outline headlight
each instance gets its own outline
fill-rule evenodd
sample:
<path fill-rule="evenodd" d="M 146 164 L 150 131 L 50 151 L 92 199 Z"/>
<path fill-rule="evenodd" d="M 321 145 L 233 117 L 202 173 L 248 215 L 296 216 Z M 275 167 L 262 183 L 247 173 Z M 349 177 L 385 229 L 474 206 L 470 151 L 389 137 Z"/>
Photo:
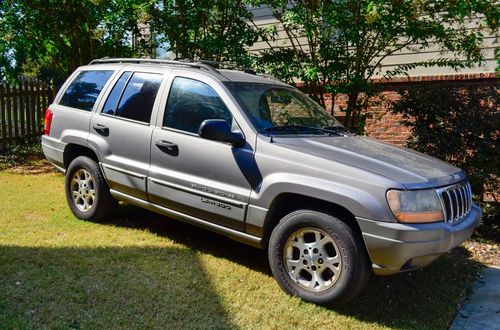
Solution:
<path fill-rule="evenodd" d="M 411 191 L 391 190 L 387 191 L 387 197 L 388 203 L 395 217 L 399 222 L 410 223 L 422 223 L 442 221 L 444 220 L 442 206 L 436 191 L 432 189 L 428 189 L 424 190 L 415 190 Z"/>

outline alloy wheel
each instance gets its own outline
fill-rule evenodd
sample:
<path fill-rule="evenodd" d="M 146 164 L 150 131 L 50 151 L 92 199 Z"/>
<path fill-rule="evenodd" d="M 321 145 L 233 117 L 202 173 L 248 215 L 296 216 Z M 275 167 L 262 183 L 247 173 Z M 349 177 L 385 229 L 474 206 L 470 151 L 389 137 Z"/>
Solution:
<path fill-rule="evenodd" d="M 328 289 L 333 286 L 340 276 L 342 269 L 342 260 L 338 247 L 333 238 L 323 231 L 317 228 L 309 227 L 305 227 L 297 230 L 290 235 L 286 242 L 284 252 L 284 262 L 291 278 L 301 287 L 307 290 L 315 292 L 320 292 Z"/>
<path fill-rule="evenodd" d="M 94 181 L 91 175 L 87 170 L 83 169 L 78 169 L 75 173 L 72 179 L 71 184 L 71 194 L 73 202 L 78 209 L 84 212 L 90 211 L 94 205 L 96 200 L 96 191 Z"/>

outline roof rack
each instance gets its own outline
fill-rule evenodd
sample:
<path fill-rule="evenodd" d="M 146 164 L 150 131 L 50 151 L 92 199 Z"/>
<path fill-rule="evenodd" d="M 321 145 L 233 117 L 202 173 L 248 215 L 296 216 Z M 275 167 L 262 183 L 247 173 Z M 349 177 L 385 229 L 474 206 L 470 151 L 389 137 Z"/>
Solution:
<path fill-rule="evenodd" d="M 200 61 L 199 62 L 195 61 L 191 62 L 185 61 L 178 61 L 157 59 L 133 58 L 110 58 L 104 57 L 106 58 L 97 59 L 90 61 L 89 65 L 99 64 L 120 63 L 129 63 L 140 64 L 144 63 L 161 64 L 173 65 L 186 66 L 205 70 L 216 73 L 219 73 L 214 66 L 204 62 Z"/>
<path fill-rule="evenodd" d="M 160 64 L 184 66 L 201 69 L 214 73 L 222 74 L 217 69 L 225 69 L 241 71 L 248 74 L 257 75 L 270 79 L 278 79 L 273 76 L 266 74 L 258 74 L 255 70 L 230 63 L 205 60 L 193 60 L 187 59 L 167 60 L 159 59 L 137 58 L 118 58 L 102 57 L 104 58 L 92 60 L 88 65 L 112 63 L 129 63 L 138 64 L 145 63 Z"/>
<path fill-rule="evenodd" d="M 216 69 L 225 69 L 241 71 L 246 73 L 255 75 L 257 74 L 255 70 L 241 66 L 231 63 L 225 62 L 221 62 L 206 60 L 199 60 L 195 62 L 199 63 L 209 65 Z M 185 61 L 183 60 L 178 60 L 181 61 Z M 185 60 L 188 61 L 190 60 Z"/>

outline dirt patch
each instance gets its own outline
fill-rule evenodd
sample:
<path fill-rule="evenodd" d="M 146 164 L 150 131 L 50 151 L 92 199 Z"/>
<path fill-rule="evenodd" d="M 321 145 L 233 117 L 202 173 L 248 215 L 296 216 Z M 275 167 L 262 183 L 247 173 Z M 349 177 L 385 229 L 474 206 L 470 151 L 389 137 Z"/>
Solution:
<path fill-rule="evenodd" d="M 43 159 L 36 160 L 31 160 L 26 164 L 12 166 L 4 169 L 6 171 L 10 173 L 16 174 L 29 175 L 36 175 L 40 174 L 53 173 L 57 172 L 53 166 L 47 161 Z"/>
<path fill-rule="evenodd" d="M 494 243 L 487 243 L 468 240 L 463 245 L 471 254 L 472 259 L 476 260 L 482 263 L 487 265 L 491 265 L 500 266 L 500 244 Z"/>

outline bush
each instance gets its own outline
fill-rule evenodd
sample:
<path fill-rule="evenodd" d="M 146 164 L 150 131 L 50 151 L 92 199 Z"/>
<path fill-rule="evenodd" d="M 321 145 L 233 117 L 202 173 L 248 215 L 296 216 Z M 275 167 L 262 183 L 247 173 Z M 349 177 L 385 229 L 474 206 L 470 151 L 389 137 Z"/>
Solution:
<path fill-rule="evenodd" d="M 401 93 L 401 98 L 391 104 L 391 111 L 403 115 L 405 125 L 411 127 L 412 135 L 408 142 L 408 147 L 449 162 L 463 169 L 467 174 L 472 185 L 476 200 L 489 213 L 498 214 L 498 207 L 495 212 L 493 203 L 485 205 L 484 196 L 485 188 L 489 192 L 498 192 L 500 178 L 499 173 L 499 166 L 500 158 L 497 141 L 499 137 L 500 115 L 497 102 L 498 96 L 497 88 L 491 87 L 445 87 L 438 85 L 429 85 L 410 88 Z"/>
<path fill-rule="evenodd" d="M 27 143 L 17 144 L 10 146 L 5 150 L 0 153 L 0 170 L 1 170 L 21 165 L 28 165 L 38 161 L 43 158 L 40 140 L 38 138 L 36 141 Z"/>

